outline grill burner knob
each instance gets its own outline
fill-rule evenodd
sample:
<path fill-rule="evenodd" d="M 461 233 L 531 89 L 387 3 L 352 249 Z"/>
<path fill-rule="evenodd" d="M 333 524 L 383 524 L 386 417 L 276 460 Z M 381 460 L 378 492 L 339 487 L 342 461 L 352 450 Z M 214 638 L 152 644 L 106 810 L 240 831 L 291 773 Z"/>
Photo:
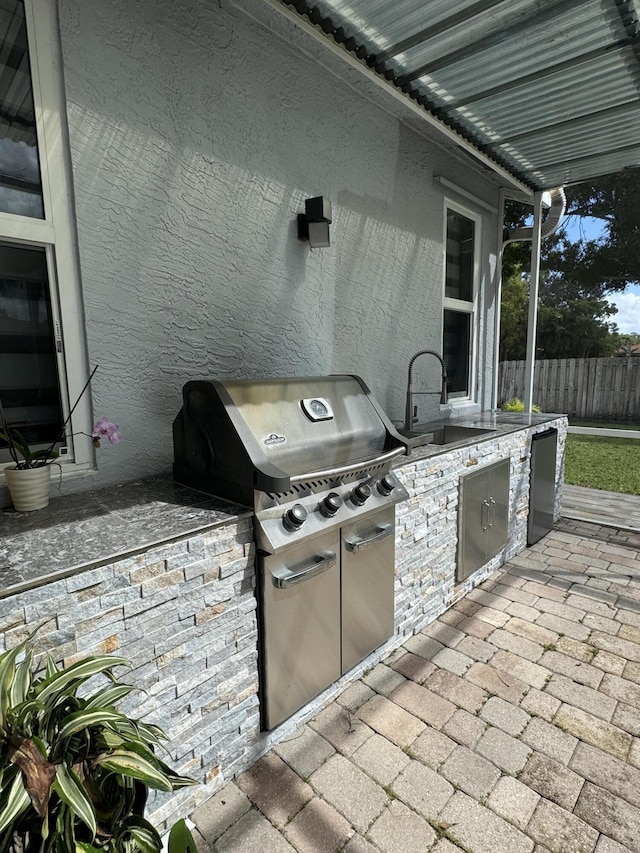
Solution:
<path fill-rule="evenodd" d="M 335 515 L 343 504 L 341 497 L 336 492 L 330 492 L 321 502 L 319 508 L 321 513 L 326 517 L 331 517 Z"/>
<path fill-rule="evenodd" d="M 351 496 L 352 502 L 358 506 L 362 506 L 368 500 L 372 493 L 371 487 L 365 483 L 364 484 L 360 484 L 353 489 Z"/>
<path fill-rule="evenodd" d="M 308 514 L 306 509 L 300 504 L 296 504 L 285 512 L 283 518 L 283 523 L 286 529 L 290 531 L 296 531 L 300 529 L 306 520 Z"/>
<path fill-rule="evenodd" d="M 389 496 L 397 484 L 397 482 L 392 474 L 387 474 L 378 482 L 377 486 L 379 493 L 385 496 Z"/>

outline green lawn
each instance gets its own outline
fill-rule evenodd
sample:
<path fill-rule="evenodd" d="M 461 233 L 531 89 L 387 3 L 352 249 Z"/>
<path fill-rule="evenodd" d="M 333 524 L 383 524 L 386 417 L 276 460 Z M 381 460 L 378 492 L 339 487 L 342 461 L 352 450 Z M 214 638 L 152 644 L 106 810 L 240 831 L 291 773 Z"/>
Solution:
<path fill-rule="evenodd" d="M 576 435 L 571 433 L 567 438 L 565 469 L 565 481 L 569 484 L 622 493 L 640 495 L 640 440 Z"/>

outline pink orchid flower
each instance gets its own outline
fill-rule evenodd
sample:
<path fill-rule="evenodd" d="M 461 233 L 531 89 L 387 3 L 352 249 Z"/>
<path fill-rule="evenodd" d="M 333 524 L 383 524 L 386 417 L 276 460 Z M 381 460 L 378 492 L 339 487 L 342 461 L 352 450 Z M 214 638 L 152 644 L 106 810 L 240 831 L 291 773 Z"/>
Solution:
<path fill-rule="evenodd" d="M 101 439 L 106 439 L 112 444 L 118 444 L 121 440 L 121 436 L 118 425 L 111 422 L 105 416 L 95 423 L 92 433 L 93 445 L 99 448 Z"/>

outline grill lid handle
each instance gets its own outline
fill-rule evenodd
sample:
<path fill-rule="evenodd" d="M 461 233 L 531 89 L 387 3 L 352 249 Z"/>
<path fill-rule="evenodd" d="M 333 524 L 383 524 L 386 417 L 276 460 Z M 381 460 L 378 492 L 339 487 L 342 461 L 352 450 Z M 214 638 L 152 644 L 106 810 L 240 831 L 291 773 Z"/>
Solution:
<path fill-rule="evenodd" d="M 331 477 L 336 477 L 363 470 L 373 465 L 379 465 L 395 458 L 400 455 L 406 454 L 406 448 L 402 446 L 366 460 L 361 460 L 338 467 L 329 468 L 294 476 L 291 477 L 291 485 L 309 480 Z"/>

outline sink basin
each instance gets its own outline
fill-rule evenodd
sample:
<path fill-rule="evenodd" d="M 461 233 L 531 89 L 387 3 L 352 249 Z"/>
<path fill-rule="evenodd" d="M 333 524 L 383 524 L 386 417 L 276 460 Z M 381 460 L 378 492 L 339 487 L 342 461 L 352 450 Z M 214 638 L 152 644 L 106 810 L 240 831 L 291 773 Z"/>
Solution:
<path fill-rule="evenodd" d="M 415 425 L 410 431 L 399 427 L 398 432 L 408 439 L 411 448 L 427 445 L 438 445 L 442 446 L 467 443 L 477 437 L 495 432 L 495 429 L 451 424 L 435 424 Z"/>
<path fill-rule="evenodd" d="M 494 432 L 495 430 L 488 428 L 482 428 L 453 425 L 447 425 L 435 431 L 433 440 L 429 443 L 440 445 L 446 445 L 473 438 Z"/>

